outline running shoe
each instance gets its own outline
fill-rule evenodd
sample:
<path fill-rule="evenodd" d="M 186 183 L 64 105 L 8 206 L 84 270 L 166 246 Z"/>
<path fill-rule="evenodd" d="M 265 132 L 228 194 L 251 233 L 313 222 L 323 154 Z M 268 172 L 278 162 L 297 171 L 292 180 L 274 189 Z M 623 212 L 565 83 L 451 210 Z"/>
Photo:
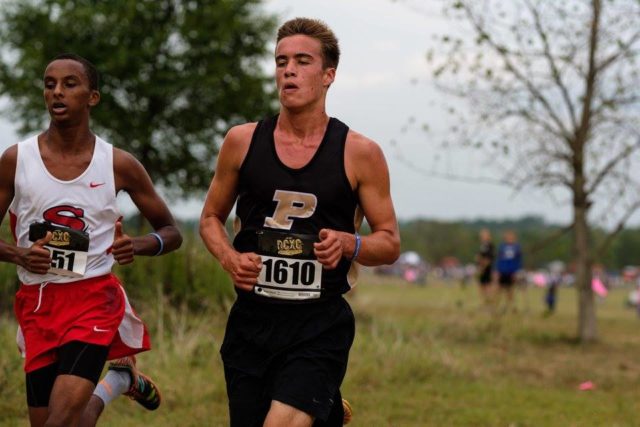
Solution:
<path fill-rule="evenodd" d="M 110 363 L 108 369 L 128 373 L 131 379 L 131 385 L 129 389 L 124 395 L 137 402 L 145 408 L 151 411 L 157 409 L 161 402 L 161 395 L 157 386 L 151 379 L 136 368 L 136 360 L 134 356 L 114 360 Z"/>
<path fill-rule="evenodd" d="M 346 425 L 350 423 L 352 419 L 353 413 L 352 408 L 350 404 L 347 400 L 343 398 L 342 401 L 343 408 L 344 414 L 343 425 Z"/>

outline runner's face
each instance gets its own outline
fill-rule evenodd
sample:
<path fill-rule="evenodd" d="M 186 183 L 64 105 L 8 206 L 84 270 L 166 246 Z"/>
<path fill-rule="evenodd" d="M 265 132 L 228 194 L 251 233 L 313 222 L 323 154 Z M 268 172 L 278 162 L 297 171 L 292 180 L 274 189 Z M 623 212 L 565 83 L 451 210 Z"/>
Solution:
<path fill-rule="evenodd" d="M 44 81 L 44 96 L 46 105 L 52 120 L 60 122 L 73 122 L 88 119 L 90 107 L 95 106 L 99 100 L 99 93 L 95 90 L 90 89 L 89 81 L 82 64 L 76 61 L 68 59 L 52 61 L 45 70 Z"/>
<path fill-rule="evenodd" d="M 295 35 L 281 39 L 276 48 L 275 56 L 276 68 L 276 82 L 280 101 L 283 106 L 289 108 L 299 108 L 316 102 L 323 101 L 326 91 L 335 78 L 335 68 L 324 68 L 320 41 L 311 37 L 303 35 Z"/>

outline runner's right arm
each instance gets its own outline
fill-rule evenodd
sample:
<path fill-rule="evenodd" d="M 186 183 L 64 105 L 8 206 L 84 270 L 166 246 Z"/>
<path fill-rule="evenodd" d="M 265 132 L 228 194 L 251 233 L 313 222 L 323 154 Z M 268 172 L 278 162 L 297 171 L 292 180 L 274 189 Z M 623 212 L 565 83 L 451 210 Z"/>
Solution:
<path fill-rule="evenodd" d="M 47 241 L 51 239 L 51 233 L 48 231 L 46 237 L 35 242 L 30 248 L 21 248 L 13 244 L 0 240 L 0 261 L 7 262 L 19 265 L 33 273 L 40 274 L 45 274 L 51 265 L 50 254 L 48 250 L 42 247 Z M 6 150 L 0 158 L 0 224 L 1 224 L 12 201 L 14 196 L 14 190 L 15 175 L 17 160 L 17 145 L 13 145 Z"/>
<path fill-rule="evenodd" d="M 147 234 L 147 235 L 131 237 L 122 231 L 122 224 L 116 224 L 116 233 L 114 237 L 113 252 L 114 257 L 119 264 L 127 264 L 134 261 L 134 257 L 142 255 L 149 256 L 159 255 L 159 249 L 165 254 L 177 249 L 182 245 L 182 237 L 174 218 L 165 202 L 156 191 L 150 176 L 142 164 L 130 153 L 120 149 L 114 148 L 114 170 L 117 192 L 122 190 L 127 192 L 140 212 L 148 221 L 162 241 L 162 246 L 155 236 Z"/>
<path fill-rule="evenodd" d="M 226 233 L 225 224 L 237 197 L 240 167 L 246 155 L 256 123 L 250 123 L 231 128 L 227 134 L 219 153 L 216 170 L 207 194 L 200 221 L 200 234 L 208 250 L 218 259 L 222 266 L 231 276 L 235 286 L 246 291 L 251 291 L 256 283 L 262 265 L 260 256 L 254 253 L 240 253 L 233 248 Z"/>

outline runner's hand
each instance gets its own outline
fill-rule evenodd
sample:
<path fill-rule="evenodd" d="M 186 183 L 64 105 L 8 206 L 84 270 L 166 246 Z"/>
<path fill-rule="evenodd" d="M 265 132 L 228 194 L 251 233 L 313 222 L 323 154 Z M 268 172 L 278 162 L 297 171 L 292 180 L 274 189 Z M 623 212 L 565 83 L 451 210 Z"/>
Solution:
<path fill-rule="evenodd" d="M 223 263 L 223 267 L 230 275 L 236 287 L 245 291 L 252 291 L 257 281 L 262 265 L 261 257 L 255 253 L 251 252 L 249 253 L 240 253 L 235 256 L 230 257 L 227 262 Z"/>
<path fill-rule="evenodd" d="M 114 239 L 112 247 L 112 253 L 116 262 L 121 265 L 132 263 L 134 260 L 134 250 L 132 238 L 123 232 L 122 221 L 117 221 L 115 225 Z"/>
<path fill-rule="evenodd" d="M 344 253 L 343 237 L 350 234 L 328 229 L 322 229 L 319 233 L 320 242 L 314 243 L 314 253 L 318 261 L 327 269 L 332 269 L 336 268 Z"/>
<path fill-rule="evenodd" d="M 52 239 L 53 235 L 51 231 L 47 231 L 47 234 L 42 238 L 33 243 L 33 245 L 25 250 L 20 257 L 20 265 L 30 272 L 37 274 L 46 274 L 51 266 L 51 255 L 49 250 L 43 247 Z"/>

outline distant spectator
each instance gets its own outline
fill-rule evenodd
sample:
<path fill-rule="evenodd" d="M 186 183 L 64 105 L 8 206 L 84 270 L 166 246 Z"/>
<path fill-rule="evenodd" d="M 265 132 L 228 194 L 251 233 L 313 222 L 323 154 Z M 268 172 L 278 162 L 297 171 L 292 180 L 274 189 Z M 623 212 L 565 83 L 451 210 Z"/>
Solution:
<path fill-rule="evenodd" d="M 562 277 L 564 269 L 564 264 L 558 261 L 557 262 L 551 263 L 549 267 L 549 275 L 545 297 L 545 302 L 547 309 L 544 315 L 550 315 L 554 313 L 557 301 L 557 291 L 562 281 Z"/>
<path fill-rule="evenodd" d="M 490 231 L 487 229 L 482 229 L 479 234 L 480 240 L 480 247 L 478 252 L 476 255 L 476 262 L 479 274 L 478 278 L 481 296 L 485 305 L 489 304 L 491 302 L 492 294 L 492 280 L 493 264 L 495 256 L 495 251 Z"/>
<path fill-rule="evenodd" d="M 516 275 L 522 268 L 522 252 L 515 233 L 510 230 L 504 233 L 503 241 L 500 245 L 498 251 L 496 268 L 498 275 L 498 281 L 502 292 L 506 297 L 506 309 L 513 306 L 513 291 Z"/>
<path fill-rule="evenodd" d="M 547 286 L 545 297 L 545 301 L 547 308 L 545 314 L 549 315 L 554 314 L 557 297 L 557 290 L 559 282 L 555 281 L 552 277 L 549 282 Z"/>

